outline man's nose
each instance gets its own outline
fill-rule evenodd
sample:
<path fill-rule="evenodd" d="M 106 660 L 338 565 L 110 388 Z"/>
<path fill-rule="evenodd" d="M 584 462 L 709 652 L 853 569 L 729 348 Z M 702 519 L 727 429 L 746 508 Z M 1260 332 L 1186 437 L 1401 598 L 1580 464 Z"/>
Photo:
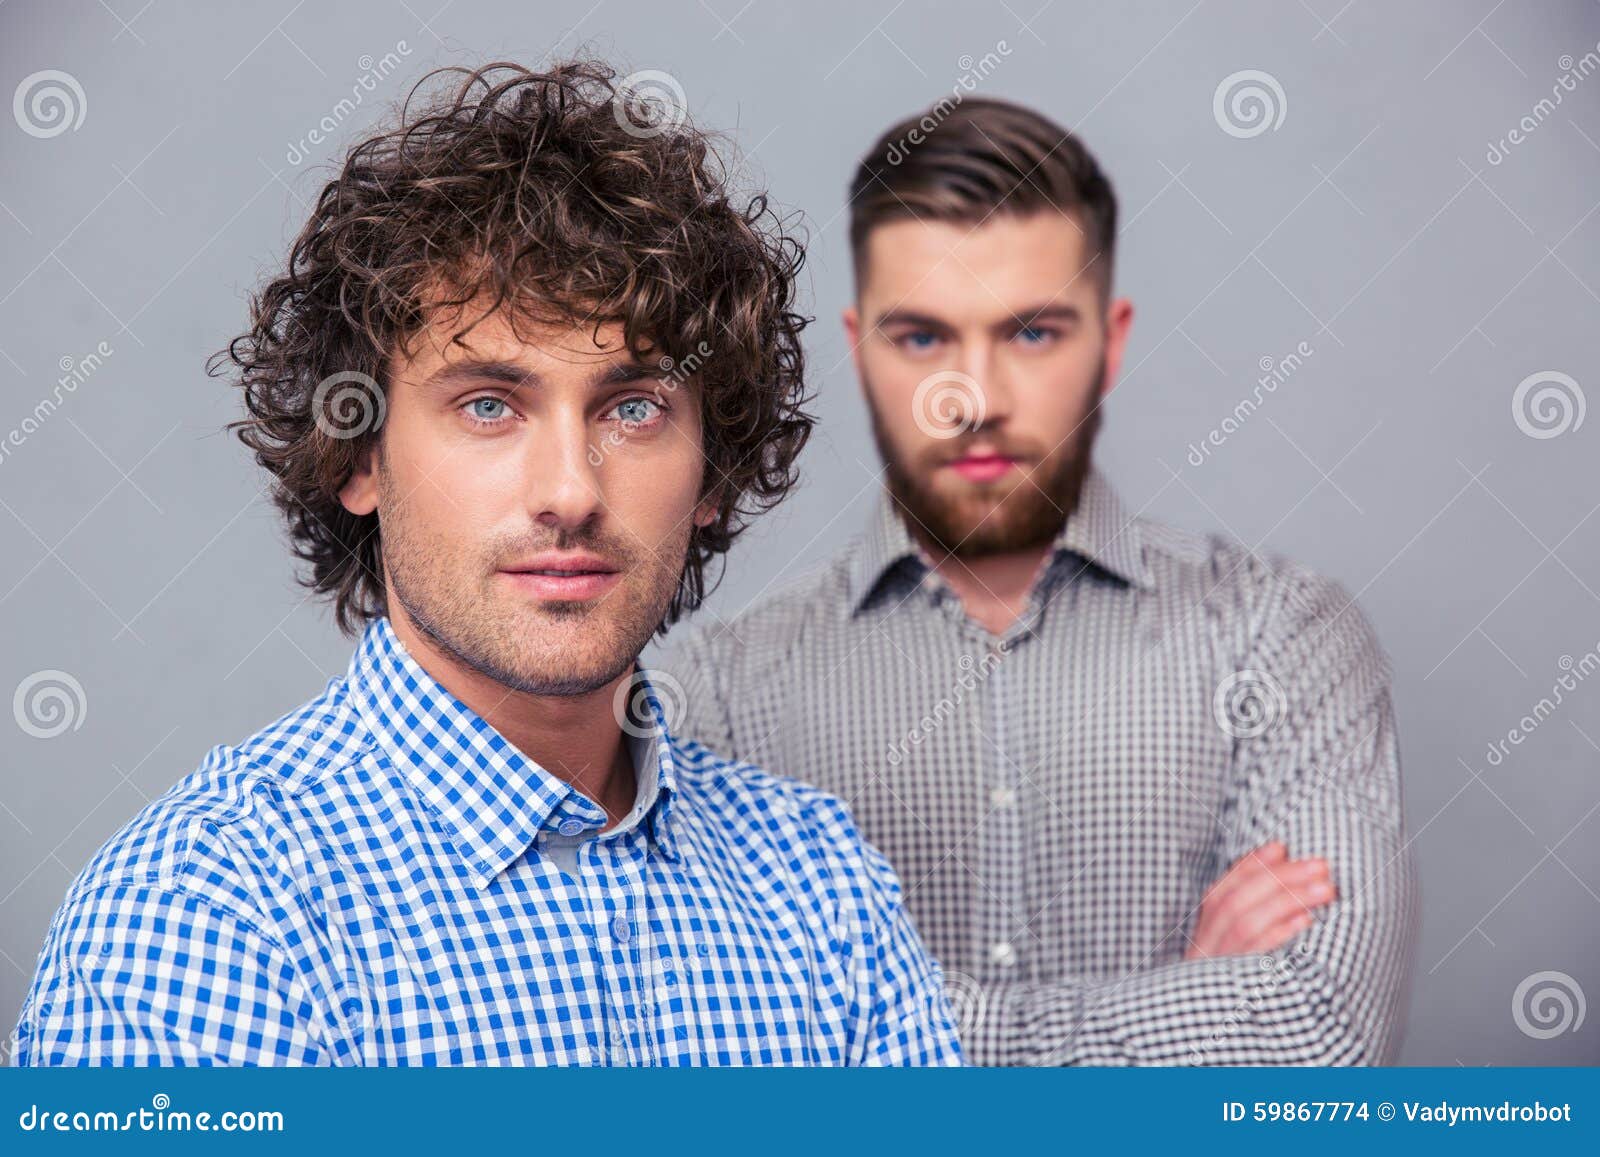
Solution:
<path fill-rule="evenodd" d="M 598 515 L 604 508 L 601 474 L 605 457 L 597 464 L 589 442 L 587 421 L 582 414 L 556 414 L 549 417 L 536 436 L 529 441 L 527 471 L 528 511 L 537 522 L 556 529 L 572 529 Z"/>
<path fill-rule="evenodd" d="M 963 351 L 961 370 L 971 383 L 977 398 L 972 428 L 1002 423 L 1010 416 L 1014 400 L 1002 348 L 998 343 L 987 341 L 968 344 Z"/>

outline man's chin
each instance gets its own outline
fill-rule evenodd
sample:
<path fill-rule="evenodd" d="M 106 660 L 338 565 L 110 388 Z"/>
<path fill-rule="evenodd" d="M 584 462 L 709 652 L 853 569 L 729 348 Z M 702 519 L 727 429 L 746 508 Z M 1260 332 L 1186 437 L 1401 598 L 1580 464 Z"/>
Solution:
<path fill-rule="evenodd" d="M 969 493 L 924 501 L 911 511 L 946 551 L 960 558 L 975 558 L 1027 549 L 1049 541 L 1058 533 L 1065 516 L 1038 496 L 1018 493 L 1015 488 L 1009 488 L 1005 494 L 992 496 Z"/>

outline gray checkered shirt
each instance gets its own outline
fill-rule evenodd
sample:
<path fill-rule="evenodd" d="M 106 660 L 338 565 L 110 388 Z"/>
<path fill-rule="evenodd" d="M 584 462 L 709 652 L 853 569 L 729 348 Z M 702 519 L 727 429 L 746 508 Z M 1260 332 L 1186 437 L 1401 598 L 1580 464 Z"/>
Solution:
<path fill-rule="evenodd" d="M 730 621 L 680 627 L 661 666 L 681 683 L 680 730 L 724 754 L 806 780 L 846 799 L 866 837 L 889 857 L 905 885 L 911 916 L 943 969 L 970 1060 L 980 1064 L 1381 1064 L 1396 1053 L 1411 957 L 1416 891 L 1405 841 L 1389 667 L 1367 620 L 1338 584 L 1225 539 L 1182 532 L 1128 513 L 1101 474 L 1092 470 L 1021 615 L 1000 637 L 968 619 L 955 592 L 932 570 L 884 493 L 864 534 L 831 562 L 789 582 Z M 1276 837 L 1293 857 L 1324 856 L 1340 893 L 1294 941 L 1270 955 L 1183 960 L 1204 892 L 1241 855 Z"/>

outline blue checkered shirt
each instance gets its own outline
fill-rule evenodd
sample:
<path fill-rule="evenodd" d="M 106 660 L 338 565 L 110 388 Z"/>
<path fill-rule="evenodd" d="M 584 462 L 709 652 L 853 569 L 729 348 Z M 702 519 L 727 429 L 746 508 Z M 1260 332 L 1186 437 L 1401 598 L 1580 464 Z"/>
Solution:
<path fill-rule="evenodd" d="M 601 807 L 527 758 L 425 672 L 382 618 L 370 621 L 345 676 L 241 745 L 213 747 L 200 768 L 141 811 L 81 871 L 51 924 L 17 1030 L 17 1065 L 176 1064 L 951 1065 L 962 1061 L 941 974 L 908 920 L 895 874 L 835 797 L 680 740 L 665 729 L 658 689 L 643 681 L 652 720 L 633 821 L 570 846 L 607 822 Z M 566 838 L 565 855 L 543 849 Z"/>

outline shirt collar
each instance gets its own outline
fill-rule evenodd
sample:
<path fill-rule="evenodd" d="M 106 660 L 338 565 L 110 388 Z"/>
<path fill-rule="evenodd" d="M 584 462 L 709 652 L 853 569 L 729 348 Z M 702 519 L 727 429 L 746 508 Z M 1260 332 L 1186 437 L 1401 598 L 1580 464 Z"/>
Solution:
<path fill-rule="evenodd" d="M 1085 476 L 1077 504 L 1052 543 L 1052 561 L 1067 551 L 1131 585 L 1147 589 L 1152 583 L 1137 519 L 1127 509 L 1104 475 L 1092 465 Z M 847 576 L 849 613 L 859 612 L 887 575 L 908 559 L 925 570 L 930 566 L 927 557 L 909 531 L 898 501 L 884 488 L 878 494 L 868 526 L 852 552 Z"/>
<path fill-rule="evenodd" d="M 456 847 L 473 872 L 475 884 L 482 889 L 526 852 L 541 831 L 574 819 L 590 830 L 605 825 L 605 811 L 595 802 L 536 763 L 428 674 L 407 651 L 386 615 L 369 620 L 346 674 L 351 700 L 379 744 L 438 814 Z M 630 689 L 650 705 L 651 721 L 636 728 L 646 742 L 629 746 L 637 758 L 638 806 L 648 810 L 647 827 L 663 855 L 677 858 L 667 818 L 674 782 L 671 738 L 666 731 L 661 706 L 643 671 L 635 673 Z"/>

